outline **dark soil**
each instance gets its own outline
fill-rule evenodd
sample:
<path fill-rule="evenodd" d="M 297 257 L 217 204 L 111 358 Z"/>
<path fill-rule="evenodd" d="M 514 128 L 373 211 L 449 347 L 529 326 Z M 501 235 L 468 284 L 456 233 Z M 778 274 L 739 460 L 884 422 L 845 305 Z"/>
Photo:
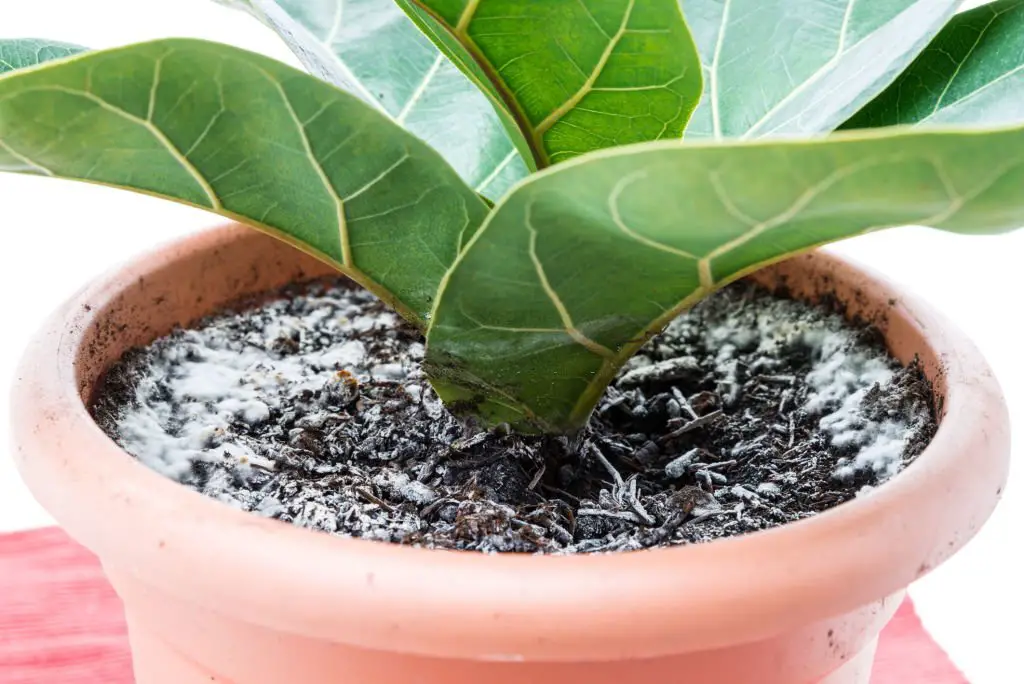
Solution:
<path fill-rule="evenodd" d="M 585 431 L 573 439 L 470 432 L 443 409 L 418 367 L 424 350 L 420 338 L 366 293 L 335 284 L 313 284 L 239 313 L 224 314 L 127 354 L 110 372 L 92 407 L 97 421 L 123 447 L 151 467 L 204 494 L 257 514 L 337 534 L 432 547 L 487 551 L 562 552 L 618 551 L 704 541 L 793 522 L 847 501 L 899 471 L 924 448 L 936 429 L 930 388 L 916 364 L 904 369 L 888 357 L 876 331 L 863 323 L 847 323 L 835 312 L 779 298 L 746 284 L 735 285 L 703 302 L 647 345 L 610 387 Z"/>

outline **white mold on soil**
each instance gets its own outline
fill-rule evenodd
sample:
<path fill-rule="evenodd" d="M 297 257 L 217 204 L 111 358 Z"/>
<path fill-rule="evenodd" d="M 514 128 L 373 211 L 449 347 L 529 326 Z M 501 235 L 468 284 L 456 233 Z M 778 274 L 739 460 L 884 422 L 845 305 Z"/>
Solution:
<path fill-rule="evenodd" d="M 235 314 L 224 314 L 129 354 L 110 373 L 93 411 L 102 428 L 151 469 L 231 506 L 329 533 L 443 548 L 562 553 L 612 551 L 703 541 L 792 522 L 848 500 L 895 475 L 921 451 L 934 430 L 928 387 L 920 373 L 891 360 L 870 326 L 848 324 L 837 314 L 739 285 L 721 291 L 676 320 L 629 362 L 601 400 L 587 429 L 573 439 L 474 432 L 447 412 L 422 374 L 423 340 L 365 292 L 319 285 Z"/>

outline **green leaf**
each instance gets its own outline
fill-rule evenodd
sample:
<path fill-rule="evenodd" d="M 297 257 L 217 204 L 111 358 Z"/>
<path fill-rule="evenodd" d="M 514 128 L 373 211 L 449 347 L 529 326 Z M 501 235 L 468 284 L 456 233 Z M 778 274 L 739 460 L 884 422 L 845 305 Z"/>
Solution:
<path fill-rule="evenodd" d="M 906 129 L 839 135 L 814 141 L 761 141 L 702 144 L 665 141 L 606 151 L 539 173 L 501 201 L 449 273 L 428 329 L 427 366 L 441 397 L 494 423 L 508 422 L 523 430 L 570 431 L 583 425 L 606 386 L 626 360 L 678 314 L 715 289 L 768 264 L 825 243 L 890 226 L 927 225 L 964 234 L 1007 231 L 1024 223 L 1020 189 L 1024 183 L 1024 128 L 979 132 L 921 132 Z"/>
<path fill-rule="evenodd" d="M 975 124 L 1007 124 L 1024 120 L 1024 98 L 1020 95 L 1024 84 L 1024 0 L 1001 0 L 955 16 L 947 26 L 892 85 L 846 123 L 843 128 L 863 128 L 909 124 L 945 125 L 958 123 Z"/>
<path fill-rule="evenodd" d="M 0 44 L 0 74 L 32 66 L 49 61 L 64 58 L 85 51 L 86 48 L 67 43 L 37 39 L 1 39 Z"/>
<path fill-rule="evenodd" d="M 360 97 L 438 150 L 467 183 L 494 200 L 534 169 L 530 148 L 514 120 L 505 114 L 501 102 L 496 109 L 490 98 L 445 57 L 392 0 L 231 0 L 226 3 L 245 9 L 277 32 L 311 73 Z"/>
<path fill-rule="evenodd" d="M 687 131 L 688 138 L 746 138 L 813 134 L 831 131 L 891 83 L 944 25 L 961 0 L 680 0 L 705 66 L 705 95 Z"/>
<path fill-rule="evenodd" d="M 191 40 L 165 40 L 79 56 L 0 76 L 0 169 L 107 184 L 165 197 L 232 217 L 275 235 L 338 267 L 417 323 L 422 322 L 431 307 L 440 279 L 488 212 L 485 204 L 431 148 L 356 98 L 324 82 L 265 57 L 231 47 Z"/>
<path fill-rule="evenodd" d="M 396 0 L 449 57 L 498 100 L 527 136 L 538 169 L 598 149 L 642 141 L 680 137 L 700 96 L 702 85 L 698 56 L 676 0 L 416 0 Z"/>

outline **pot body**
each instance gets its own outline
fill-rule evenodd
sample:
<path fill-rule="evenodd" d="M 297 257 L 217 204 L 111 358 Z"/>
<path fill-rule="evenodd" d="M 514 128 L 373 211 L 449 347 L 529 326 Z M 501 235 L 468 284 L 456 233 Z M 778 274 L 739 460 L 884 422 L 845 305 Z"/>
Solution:
<path fill-rule="evenodd" d="M 999 387 L 975 348 L 937 314 L 867 272 L 823 253 L 802 256 L 758 273 L 756 279 L 807 300 L 828 293 L 880 327 L 894 355 L 905 361 L 918 356 L 934 386 L 943 417 L 935 439 L 913 465 L 886 485 L 837 508 L 796 524 L 703 545 L 598 556 L 562 557 L 496 555 L 435 551 L 331 537 L 231 509 L 161 478 L 124 453 L 93 424 L 85 406 L 103 371 L 124 352 L 241 298 L 331 271 L 288 245 L 236 226 L 229 226 L 170 245 L 100 280 L 59 310 L 24 357 L 13 400 L 16 461 L 33 493 L 75 538 L 98 554 L 124 603 L 138 684 L 239 684 L 520 683 L 657 681 L 696 684 L 867 684 L 879 632 L 896 610 L 907 585 L 957 551 L 991 514 L 1006 478 L 1009 449 L 1008 420 Z"/>
<path fill-rule="evenodd" d="M 573 662 L 522 662 L 461 658 L 441 658 L 359 647 L 266 628 L 217 614 L 211 607 L 191 605 L 150 587 L 133 576 L 108 569 L 108 575 L 125 601 L 137 684 L 207 684 L 214 682 L 237 684 L 389 684 L 394 683 L 439 684 L 562 684 L 566 683 L 611 684 L 658 682 L 689 684 L 868 684 L 879 634 L 902 600 L 903 592 L 843 615 L 795 628 L 762 640 L 719 648 L 648 658 L 595 659 Z"/>
<path fill-rule="evenodd" d="M 107 573 L 125 602 L 137 684 L 207 684 L 214 682 L 237 684 L 389 684 L 394 683 L 439 684 L 563 684 L 567 682 L 610 684 L 658 682 L 692 684 L 868 684 L 879 633 L 900 604 L 903 592 L 842 615 L 795 628 L 758 641 L 659 657 L 563 662 L 430 657 L 386 650 L 360 648 L 328 640 L 274 630 L 218 614 L 212 607 L 189 604 L 151 587 L 132 575 L 108 569 Z"/>

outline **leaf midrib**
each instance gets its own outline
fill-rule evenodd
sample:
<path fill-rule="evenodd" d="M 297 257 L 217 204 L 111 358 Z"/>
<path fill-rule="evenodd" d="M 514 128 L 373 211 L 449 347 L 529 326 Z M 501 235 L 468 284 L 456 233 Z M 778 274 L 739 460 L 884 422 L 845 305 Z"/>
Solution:
<path fill-rule="evenodd" d="M 840 29 L 835 53 L 820 67 L 771 108 L 750 127 L 741 137 L 748 138 L 752 136 L 779 111 L 836 67 L 845 55 L 870 38 L 872 33 L 848 48 L 846 42 L 850 19 L 857 0 L 849 0 Z"/>
<path fill-rule="evenodd" d="M 435 11 L 421 0 L 408 0 L 414 5 L 430 17 L 457 42 L 463 46 L 494 87 L 507 111 L 522 132 L 533 131 L 528 117 L 509 87 L 468 33 L 468 25 L 475 13 L 478 2 L 471 1 L 460 18 L 459 25 L 466 24 L 460 31 L 452 27 Z M 550 160 L 533 135 L 524 135 L 523 138 L 530 150 L 537 168 L 543 168 L 550 165 Z"/>
<path fill-rule="evenodd" d="M 88 100 L 98 106 L 146 129 L 189 175 L 206 195 L 210 204 L 205 207 L 217 211 L 223 210 L 222 204 L 216 193 L 208 181 L 188 159 L 166 136 L 151 120 L 141 118 L 110 103 L 91 92 L 63 86 L 52 85 L 28 88 L 18 91 L 16 95 L 32 92 L 59 92 Z M 43 168 L 39 164 L 32 162 L 38 168 Z"/>
<path fill-rule="evenodd" d="M 850 0 L 847 4 L 839 31 L 836 49 L 831 57 L 800 83 L 795 86 L 787 95 L 769 109 L 745 131 L 738 137 L 742 139 L 751 139 L 778 112 L 826 75 L 841 61 L 844 56 L 869 39 L 874 34 L 869 34 L 853 45 L 847 45 L 850 22 L 857 0 Z M 709 94 L 712 121 L 713 137 L 717 139 L 724 139 L 721 122 L 721 104 L 719 96 L 719 66 L 724 39 L 729 23 L 732 0 L 724 0 L 722 17 L 710 68 L 710 90 Z"/>
<path fill-rule="evenodd" d="M 962 70 L 963 66 L 971 57 L 981 43 L 985 35 L 1002 13 L 994 12 L 987 23 L 980 31 L 975 41 L 956 67 L 936 101 L 931 113 L 922 121 L 925 121 L 935 115 L 942 107 L 943 101 Z M 954 106 L 960 101 L 967 98 L 962 98 L 948 106 Z M 966 97 L 969 97 L 978 91 L 976 90 Z"/>
<path fill-rule="evenodd" d="M 342 263 L 349 268 L 355 269 L 346 219 L 344 209 L 344 203 L 324 169 L 321 161 L 315 156 L 306 127 L 296 112 L 283 86 L 267 72 L 262 69 L 257 70 L 268 80 L 279 94 L 282 102 L 295 124 L 302 143 L 305 155 L 309 160 L 329 196 L 335 204 L 337 225 L 342 256 Z"/>
<path fill-rule="evenodd" d="M 1024 1 L 1013 4 L 998 11 L 994 11 L 985 26 L 980 30 L 977 38 L 963 58 L 957 65 L 938 98 L 931 112 L 917 123 L 921 124 L 929 121 L 942 111 L 968 101 L 995 85 L 1024 70 L 1024 64 L 1018 66 L 1011 69 L 979 87 L 949 103 L 944 103 L 944 99 L 960 74 L 963 67 L 971 58 L 994 23 L 1006 13 L 1020 9 Z"/>
<path fill-rule="evenodd" d="M 537 144 L 542 147 L 542 137 L 549 129 L 577 105 L 590 92 L 628 29 L 628 25 L 635 7 L 636 0 L 629 0 L 618 29 L 614 35 L 608 37 L 608 44 L 594 67 L 581 87 L 574 93 L 561 105 L 554 110 L 532 129 L 531 133 L 536 139 Z"/>

